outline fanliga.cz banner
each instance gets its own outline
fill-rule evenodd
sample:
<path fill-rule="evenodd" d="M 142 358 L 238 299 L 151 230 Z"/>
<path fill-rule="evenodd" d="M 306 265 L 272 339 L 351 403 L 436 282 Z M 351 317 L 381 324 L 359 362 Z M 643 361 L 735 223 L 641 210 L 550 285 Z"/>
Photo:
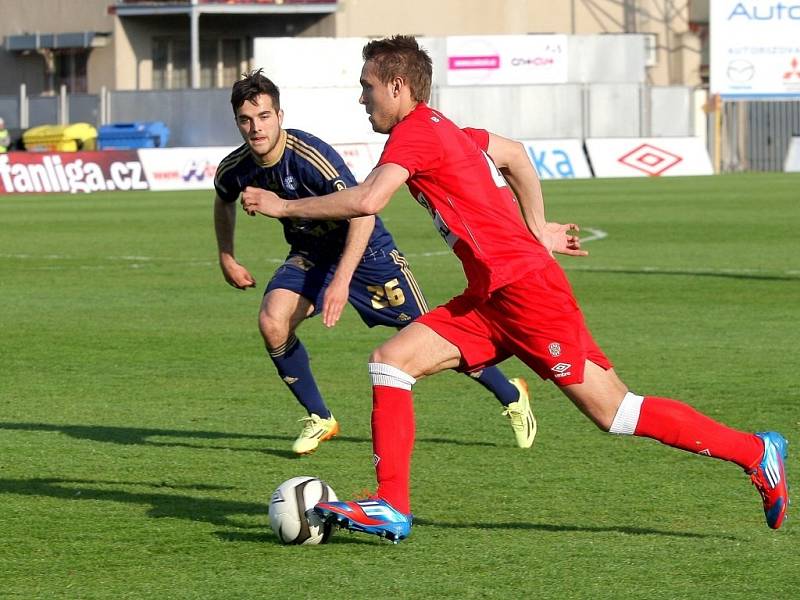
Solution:
<path fill-rule="evenodd" d="M 136 150 L 130 151 L 103 151 L 60 153 L 14 152 L 0 155 L 0 193 L 8 194 L 17 193 L 84 193 L 100 191 L 127 190 L 148 190 L 149 186 Z"/>
<path fill-rule="evenodd" d="M 99 191 L 128 190 L 172 191 L 189 190 L 214 190 L 213 183 L 218 164 L 237 147 L 223 147 L 145 149 L 122 151 L 72 152 L 66 153 L 14 152 L 0 155 L 0 194 L 23 193 L 86 193 Z M 338 151 L 358 181 L 363 181 L 375 165 L 383 148 L 383 144 L 338 144 L 333 147 Z"/>

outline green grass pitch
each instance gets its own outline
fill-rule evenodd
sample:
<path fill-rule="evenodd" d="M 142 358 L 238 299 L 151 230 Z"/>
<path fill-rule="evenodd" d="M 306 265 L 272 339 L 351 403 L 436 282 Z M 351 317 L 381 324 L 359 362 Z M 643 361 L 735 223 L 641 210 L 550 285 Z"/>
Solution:
<path fill-rule="evenodd" d="M 327 480 L 342 498 L 373 486 L 369 424 L 370 386 L 365 365 L 370 349 L 392 333 L 385 328 L 367 329 L 349 307 L 338 327 L 327 331 L 316 318 L 300 327 L 320 385 L 342 426 L 342 434 L 309 458 L 295 459 L 289 451 L 302 415 L 265 356 L 255 322 L 261 291 L 237 291 L 225 285 L 217 265 L 210 192 L 0 196 L 0 597 L 17 599 L 474 598 L 789 598 L 800 588 L 800 543 L 795 514 L 777 533 L 766 528 L 758 494 L 736 466 L 664 447 L 651 440 L 614 437 L 600 432 L 557 392 L 513 359 L 501 365 L 508 376 L 527 376 L 541 427 L 533 450 L 519 450 L 496 402 L 467 378 L 449 372 L 422 381 L 416 386 L 417 438 L 413 463 L 413 507 L 418 520 L 410 539 L 398 545 L 339 531 L 325 547 L 288 547 L 279 545 L 267 522 L 267 502 L 275 486 L 294 475 L 315 475 Z M 789 478 L 800 482 L 800 392 L 800 175 L 747 174 L 718 177 L 544 182 L 549 219 L 581 223 L 589 258 L 561 258 L 596 338 L 631 388 L 638 393 L 677 397 L 731 426 L 749 430 L 778 429 L 790 440 Z M 463 272 L 436 234 L 425 212 L 403 192 L 383 215 L 433 306 L 463 289 Z M 286 252 L 278 223 L 241 214 L 237 234 L 237 254 L 263 287 Z"/>

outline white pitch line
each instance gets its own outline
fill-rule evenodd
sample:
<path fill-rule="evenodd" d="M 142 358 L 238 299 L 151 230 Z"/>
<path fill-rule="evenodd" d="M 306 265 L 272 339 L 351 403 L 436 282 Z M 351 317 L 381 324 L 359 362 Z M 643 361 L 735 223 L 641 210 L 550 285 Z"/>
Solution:
<path fill-rule="evenodd" d="M 565 267 L 567 271 L 633 273 L 654 274 L 662 273 L 666 274 L 734 276 L 752 276 L 800 278 L 800 270 L 794 269 L 779 271 L 771 271 L 760 269 L 736 268 L 707 268 L 701 267 L 688 269 L 647 266 L 638 266 L 625 267 L 619 266 L 597 267 L 584 264 L 571 264 Z M 113 255 L 100 258 L 100 260 L 129 263 L 127 268 L 140 269 L 145 267 L 141 263 L 166 262 L 205 267 L 215 266 L 218 261 L 197 259 L 178 259 L 170 257 L 163 257 L 132 255 Z M 75 256 L 59 254 L 37 255 L 20 253 L 16 254 L 0 253 L 0 259 L 69 261 L 79 259 Z M 580 239 L 583 244 L 608 238 L 608 233 L 600 229 L 585 227 L 580 232 L 590 234 Z M 426 258 L 451 255 L 452 251 L 443 249 L 439 251 L 408 253 L 403 254 L 408 258 Z M 285 257 L 276 258 L 266 257 L 258 261 L 279 264 L 283 263 Z M 111 267 L 100 265 L 79 265 L 78 268 L 88 270 L 94 269 L 101 270 Z M 41 270 L 58 270 L 64 268 L 53 265 L 48 265 L 37 268 Z"/>
<path fill-rule="evenodd" d="M 162 257 L 135 255 L 113 255 L 98 258 L 101 260 L 131 262 L 150 262 L 154 261 L 177 262 L 200 265 L 217 264 L 214 260 L 187 259 L 176 259 L 172 257 Z M 52 260 L 56 261 L 65 260 L 77 260 L 76 256 L 63 254 L 52 254 L 40 255 L 17 253 L 12 254 L 0 253 L 0 259 L 37 260 Z M 607 232 L 597 229 L 585 228 L 581 231 L 591 232 L 589 236 L 581 238 L 582 244 L 603 239 L 609 236 Z M 440 251 L 409 253 L 403 253 L 407 257 L 411 258 L 420 257 L 433 257 L 453 254 L 451 250 L 440 250 Z M 260 259 L 268 262 L 281 263 L 285 260 L 285 256 L 278 258 L 270 258 Z"/>
<path fill-rule="evenodd" d="M 594 241 L 601 240 L 608 237 L 608 233 L 604 231 L 599 229 L 589 228 L 585 228 L 581 231 L 586 231 L 592 233 L 589 236 L 580 238 L 581 243 L 586 243 Z"/>

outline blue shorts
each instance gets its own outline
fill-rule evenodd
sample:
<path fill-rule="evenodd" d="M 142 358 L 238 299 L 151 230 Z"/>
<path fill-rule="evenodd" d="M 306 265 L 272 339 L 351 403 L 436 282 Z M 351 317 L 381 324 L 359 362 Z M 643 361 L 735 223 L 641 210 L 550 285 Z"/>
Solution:
<path fill-rule="evenodd" d="M 350 285 L 349 301 L 364 322 L 370 327 L 380 325 L 403 328 L 429 309 L 404 256 L 394 247 L 391 251 L 380 250 L 364 255 L 354 273 Z M 315 308 L 312 317 L 321 311 L 325 291 L 335 272 L 338 261 L 292 252 L 276 271 L 266 287 L 265 294 L 274 289 L 285 289 L 296 292 L 311 302 Z"/>

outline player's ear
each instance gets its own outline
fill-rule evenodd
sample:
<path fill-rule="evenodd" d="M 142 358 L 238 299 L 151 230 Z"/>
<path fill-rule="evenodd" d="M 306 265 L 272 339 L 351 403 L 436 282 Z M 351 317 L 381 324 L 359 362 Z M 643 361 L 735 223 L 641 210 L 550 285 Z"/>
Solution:
<path fill-rule="evenodd" d="M 277 116 L 278 116 L 279 126 L 282 127 L 283 120 L 284 114 L 283 109 L 279 109 Z"/>
<path fill-rule="evenodd" d="M 392 78 L 390 82 L 390 91 L 393 97 L 397 97 L 400 93 L 403 83 L 403 79 L 397 75 L 396 77 Z"/>

